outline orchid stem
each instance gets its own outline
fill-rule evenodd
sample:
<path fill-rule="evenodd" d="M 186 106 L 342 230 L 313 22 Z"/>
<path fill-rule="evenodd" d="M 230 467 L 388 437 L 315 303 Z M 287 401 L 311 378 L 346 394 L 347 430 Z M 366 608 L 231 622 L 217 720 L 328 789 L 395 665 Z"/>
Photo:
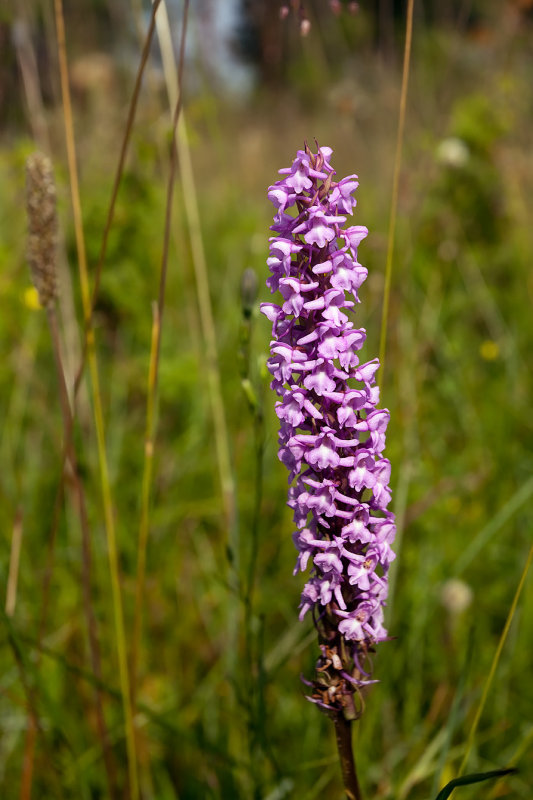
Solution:
<path fill-rule="evenodd" d="M 361 792 L 357 776 L 352 746 L 351 725 L 351 721 L 347 720 L 342 712 L 337 714 L 334 719 L 337 746 L 342 773 L 343 782 L 347 800 L 362 800 Z"/>

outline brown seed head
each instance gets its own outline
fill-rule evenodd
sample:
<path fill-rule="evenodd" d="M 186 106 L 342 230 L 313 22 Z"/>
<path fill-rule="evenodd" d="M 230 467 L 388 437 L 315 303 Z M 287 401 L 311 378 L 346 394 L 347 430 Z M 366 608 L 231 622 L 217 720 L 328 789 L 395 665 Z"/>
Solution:
<path fill-rule="evenodd" d="M 56 268 L 57 230 L 56 191 L 51 160 L 37 151 L 27 159 L 26 166 L 27 207 L 28 221 L 28 241 L 27 256 L 33 282 L 37 290 L 41 305 L 45 307 L 52 305 L 57 295 Z"/>

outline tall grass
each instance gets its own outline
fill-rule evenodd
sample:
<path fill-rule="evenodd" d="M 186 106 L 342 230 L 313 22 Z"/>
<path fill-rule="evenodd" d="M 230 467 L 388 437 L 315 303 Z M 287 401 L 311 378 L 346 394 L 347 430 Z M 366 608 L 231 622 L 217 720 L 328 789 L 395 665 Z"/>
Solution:
<path fill-rule="evenodd" d="M 299 674 L 312 670 L 314 633 L 295 619 L 300 585 L 291 575 L 294 557 L 283 467 L 276 460 L 276 422 L 264 367 L 269 325 L 240 302 L 240 283 L 246 268 L 263 284 L 270 212 L 264 194 L 278 167 L 308 138 L 333 146 L 339 173 L 359 172 L 359 201 L 372 234 L 359 255 L 371 272 L 357 321 L 368 329 L 369 349 L 378 350 L 395 145 L 401 78 L 398 67 L 380 62 L 370 47 L 369 18 L 327 17 L 303 40 L 291 38 L 290 73 L 278 93 L 258 92 L 244 104 L 225 98 L 198 69 L 195 90 L 185 91 L 177 140 L 177 184 L 169 223 L 164 326 L 157 299 L 172 144 L 167 87 L 159 84 L 148 42 L 156 25 L 156 4 L 140 50 L 138 79 L 113 68 L 109 83 L 78 89 L 71 107 L 51 98 L 36 127 L 19 121 L 16 135 L 0 139 L 1 319 L 5 358 L 0 362 L 2 571 L 7 589 L 2 617 L 0 795 L 10 797 L 100 797 L 125 795 L 160 798 L 342 796 L 330 724 L 303 700 Z M 498 783 L 491 796 L 530 797 L 532 695 L 528 682 L 533 597 L 524 566 L 530 564 L 531 431 L 531 233 L 527 213 L 533 170 L 529 156 L 528 57 L 520 32 L 488 24 L 485 39 L 434 27 L 415 17 L 412 60 L 388 310 L 384 399 L 392 412 L 388 444 L 396 482 L 394 503 L 404 531 L 387 625 L 395 639 L 381 646 L 374 669 L 381 682 L 370 694 L 356 743 L 364 797 L 425 799 L 462 770 L 479 771 L 517 763 L 521 773 Z M 65 353 L 67 393 L 72 404 L 75 376 L 70 355 L 85 338 L 90 393 L 81 379 L 73 422 L 62 422 L 50 335 L 29 287 L 25 258 L 24 161 L 34 148 L 32 128 L 49 141 L 57 179 L 63 240 L 58 257 L 70 263 L 76 325 L 68 321 L 69 284 L 61 278 L 57 341 Z M 91 657 L 76 497 L 76 484 L 63 475 L 69 425 L 91 536 L 90 610 L 98 627 L 102 674 Z M 59 51 L 64 99 L 68 97 L 72 64 L 86 46 L 68 15 Z M 116 774 L 108 780 L 95 698 L 99 694 Z M 453 163 L 441 141 L 458 137 L 467 147 L 464 163 Z M 457 578 L 467 604 L 452 604 L 447 581 Z M 483 784 L 456 790 L 459 798 L 487 797 Z M 154 355 L 160 349 L 156 398 Z M 144 513 L 144 545 L 136 536 Z"/>

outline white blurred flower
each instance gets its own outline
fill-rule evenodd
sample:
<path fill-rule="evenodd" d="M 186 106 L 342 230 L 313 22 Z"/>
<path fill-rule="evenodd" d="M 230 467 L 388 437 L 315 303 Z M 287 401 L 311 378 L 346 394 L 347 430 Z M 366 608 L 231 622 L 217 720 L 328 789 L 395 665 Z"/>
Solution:
<path fill-rule="evenodd" d="M 453 168 L 458 168 L 464 166 L 468 161 L 470 156 L 470 152 L 466 143 L 461 139 L 457 137 L 448 137 L 440 142 L 436 150 L 437 159 L 440 163 Z"/>
<path fill-rule="evenodd" d="M 303 37 L 307 36 L 309 33 L 311 29 L 311 23 L 308 18 L 303 18 L 300 24 L 300 32 Z"/>
<path fill-rule="evenodd" d="M 453 578 L 446 581 L 442 586 L 440 594 L 440 601 L 442 605 L 451 615 L 456 616 L 465 611 L 471 605 L 473 598 L 473 592 L 470 586 L 460 579 Z"/>

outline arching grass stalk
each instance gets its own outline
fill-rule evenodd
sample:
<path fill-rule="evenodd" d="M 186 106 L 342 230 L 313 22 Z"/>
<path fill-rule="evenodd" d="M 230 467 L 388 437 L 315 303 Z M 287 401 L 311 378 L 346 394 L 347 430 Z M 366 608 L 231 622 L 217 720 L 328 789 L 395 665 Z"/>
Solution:
<path fill-rule="evenodd" d="M 107 544 L 120 679 L 125 725 L 128 763 L 129 789 L 132 800 L 138 800 L 139 794 L 135 738 L 131 703 L 123 609 L 120 582 L 113 502 L 107 458 L 103 415 L 94 334 L 91 322 L 92 310 L 82 218 L 76 158 L 75 142 L 67 63 L 65 31 L 62 0 L 54 0 L 60 75 L 69 173 L 83 310 L 87 341 L 87 349 L 97 442 L 99 469 Z"/>
<path fill-rule="evenodd" d="M 485 682 L 481 698 L 468 736 L 465 753 L 458 772 L 458 777 L 462 776 L 466 768 L 471 751 L 474 744 L 477 731 L 479 724 L 496 671 L 502 651 L 508 635 L 516 610 L 533 558 L 533 544 L 530 549 L 503 629 L 492 661 L 489 673 Z"/>
<path fill-rule="evenodd" d="M 367 269 L 358 262 L 358 247 L 369 231 L 362 225 L 345 225 L 356 205 L 357 175 L 350 175 L 337 181 L 330 162 L 332 150 L 318 145 L 316 154 L 307 146 L 298 152 L 291 167 L 279 171 L 284 177 L 269 188 L 268 196 L 277 210 L 271 230 L 268 287 L 282 294 L 282 304 L 263 303 L 260 308 L 272 323 L 271 357 L 266 364 L 273 377 L 271 385 L 279 397 L 275 410 L 280 420 L 279 457 L 288 469 L 290 483 L 288 504 L 294 511 L 294 542 L 299 552 L 294 573 L 311 566 L 311 575 L 301 595 L 300 620 L 311 610 L 318 636 L 320 651 L 314 680 L 306 681 L 311 690 L 308 698 L 333 720 L 346 797 L 350 800 L 361 800 L 351 741 L 351 723 L 362 715 L 364 690 L 373 681 L 371 657 L 377 643 L 388 638 L 383 623 L 383 608 L 386 604 L 389 566 L 395 556 L 391 547 L 395 531 L 394 516 L 387 508 L 392 496 L 389 489 L 390 463 L 383 455 L 389 411 L 378 408 L 379 390 L 374 377 L 379 367 L 378 358 L 365 363 L 360 357 L 367 331 L 356 328 L 347 313 L 359 302 L 358 291 L 367 276 Z"/>
<path fill-rule="evenodd" d="M 412 38 L 414 0 L 408 0 L 402 79 L 396 149 L 393 173 L 393 180 L 389 226 L 382 313 L 379 352 L 380 371 L 378 379 L 382 384 L 384 370 L 386 347 L 388 317 L 396 226 L 396 222 L 403 143 L 406 111 L 408 84 L 410 71 L 410 61 Z"/>
<path fill-rule="evenodd" d="M 156 428 L 156 408 L 162 325 L 165 297 L 175 178 L 177 166 L 176 133 L 182 106 L 182 85 L 189 4 L 189 0 L 185 0 L 183 14 L 179 55 L 178 78 L 179 91 L 173 117 L 171 156 L 167 186 L 164 234 L 160 274 L 158 302 L 154 308 L 148 380 L 145 437 L 144 460 L 141 499 L 141 513 L 139 533 L 134 626 L 131 666 L 132 676 L 132 703 L 135 710 L 137 670 L 141 635 L 146 566 L 146 555 L 149 527 L 149 516 Z"/>

